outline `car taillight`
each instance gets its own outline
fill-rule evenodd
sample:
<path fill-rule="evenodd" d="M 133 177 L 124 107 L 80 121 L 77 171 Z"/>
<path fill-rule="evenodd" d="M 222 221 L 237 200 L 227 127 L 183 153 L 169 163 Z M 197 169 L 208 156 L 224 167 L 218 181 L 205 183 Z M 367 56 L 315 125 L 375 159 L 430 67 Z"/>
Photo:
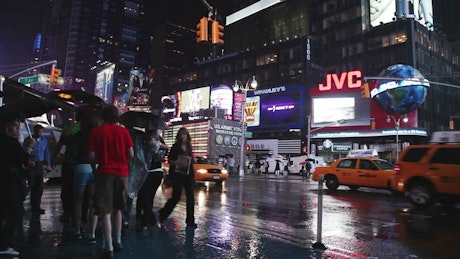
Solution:
<path fill-rule="evenodd" d="M 401 168 L 399 165 L 394 165 L 393 169 L 396 175 L 397 173 L 397 176 L 400 172 Z"/>

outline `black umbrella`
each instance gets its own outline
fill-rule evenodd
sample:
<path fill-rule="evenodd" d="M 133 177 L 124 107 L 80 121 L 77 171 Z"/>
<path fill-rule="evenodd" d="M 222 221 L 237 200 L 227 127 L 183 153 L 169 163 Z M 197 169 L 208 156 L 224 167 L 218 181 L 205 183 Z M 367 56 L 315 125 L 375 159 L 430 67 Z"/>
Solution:
<path fill-rule="evenodd" d="M 21 117 L 26 118 L 39 116 L 50 111 L 58 109 L 60 107 L 56 103 L 50 100 L 45 99 L 41 98 L 35 98 L 30 97 L 26 98 L 22 98 L 7 102 L 4 106 L 0 107 L 0 118 L 4 118 L 8 116 L 21 115 Z"/>
<path fill-rule="evenodd" d="M 103 106 L 105 105 L 105 102 L 99 97 L 85 91 L 77 89 L 72 89 L 74 90 L 67 90 L 55 91 L 49 92 L 46 96 L 51 99 L 54 100 L 66 101 L 66 102 L 74 104 L 76 106 L 88 105 Z"/>
<path fill-rule="evenodd" d="M 148 112 L 136 111 L 129 111 L 124 113 L 120 116 L 120 120 L 122 124 L 123 124 L 128 128 L 134 128 L 132 127 L 142 128 L 146 130 L 159 129 L 167 129 L 168 127 L 166 123 L 162 118 L 157 115 Z"/>
<path fill-rule="evenodd" d="M 54 102 L 48 99 L 40 98 L 26 97 L 28 98 L 15 99 L 17 100 L 7 102 L 4 106 L 0 107 L 0 121 L 6 121 L 12 118 L 19 118 L 23 119 L 31 117 L 36 117 L 53 110 L 59 109 L 59 106 Z M 26 119 L 26 125 L 31 136 L 31 133 Z"/>

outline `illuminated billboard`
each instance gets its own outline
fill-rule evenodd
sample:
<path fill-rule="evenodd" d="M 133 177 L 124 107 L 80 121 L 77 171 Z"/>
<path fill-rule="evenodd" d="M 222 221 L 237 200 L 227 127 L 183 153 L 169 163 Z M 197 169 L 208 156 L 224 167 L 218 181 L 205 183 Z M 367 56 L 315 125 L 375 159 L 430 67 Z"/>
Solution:
<path fill-rule="evenodd" d="M 137 109 L 135 108 L 145 107 L 150 110 L 150 89 L 147 87 L 143 87 L 143 84 L 145 84 L 144 74 L 142 70 L 136 69 L 130 71 L 130 78 L 128 88 L 128 92 L 130 96 L 129 99 L 129 105 L 131 109 Z"/>
<path fill-rule="evenodd" d="M 316 96 L 312 96 L 312 119 L 311 123 L 312 127 L 335 127 L 342 127 L 345 125 L 338 123 L 335 126 L 334 122 L 345 120 L 347 126 L 364 126 L 370 124 L 370 112 L 369 99 L 363 99 L 360 92 L 345 92 L 341 94 L 331 94 Z"/>
<path fill-rule="evenodd" d="M 350 120 L 355 119 L 355 99 L 351 97 L 340 97 L 336 98 L 313 98 L 313 112 L 314 110 L 313 119 L 313 123 L 321 123 L 334 122 L 342 119 L 346 120 Z"/>
<path fill-rule="evenodd" d="M 216 107 L 223 110 L 225 115 L 232 115 L 233 97 L 233 90 L 229 87 L 231 86 L 223 85 L 222 84 L 218 86 L 213 86 L 211 89 L 210 102 L 210 106 L 211 108 Z"/>
<path fill-rule="evenodd" d="M 178 100 L 177 95 L 173 94 L 173 95 L 162 96 L 161 100 L 163 108 L 164 119 L 167 121 L 177 117 L 178 113 L 177 108 L 178 110 Z"/>
<path fill-rule="evenodd" d="M 429 30 L 433 30 L 433 15 L 432 0 L 419 0 L 415 1 L 403 0 L 370 0 L 370 14 L 371 26 L 374 27 L 394 21 L 396 17 L 401 18 L 411 18 L 423 25 L 427 27 Z"/>
<path fill-rule="evenodd" d="M 265 127 L 271 131 L 284 131 L 289 129 L 300 128 L 303 126 L 305 114 L 305 88 L 302 86 L 279 86 L 270 88 L 258 89 L 249 93 L 250 97 L 247 98 L 245 111 L 254 113 L 252 114 L 245 114 L 248 127 L 258 126 L 257 131 L 263 131 Z"/>
<path fill-rule="evenodd" d="M 115 64 L 111 64 L 96 74 L 96 85 L 94 91 L 94 95 L 99 97 L 107 103 L 112 103 L 112 95 L 114 79 L 114 74 Z"/>
<path fill-rule="evenodd" d="M 210 87 L 208 86 L 206 87 L 202 87 L 190 90 L 185 90 L 180 93 L 180 101 L 179 105 L 180 109 L 180 113 L 193 113 L 197 112 L 202 109 L 208 109 L 210 105 Z"/>

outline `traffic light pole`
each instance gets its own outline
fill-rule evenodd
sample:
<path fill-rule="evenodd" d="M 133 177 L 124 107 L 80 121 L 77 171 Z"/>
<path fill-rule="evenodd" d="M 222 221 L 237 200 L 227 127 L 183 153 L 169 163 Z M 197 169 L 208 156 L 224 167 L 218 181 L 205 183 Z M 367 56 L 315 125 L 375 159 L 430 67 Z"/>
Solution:
<path fill-rule="evenodd" d="M 37 68 L 50 65 L 57 65 L 57 60 L 51 60 L 53 61 L 48 61 L 31 67 L 21 71 L 15 74 L 10 76 L 9 78 L 12 78 L 16 76 L 21 75 L 21 74 L 34 69 Z"/>

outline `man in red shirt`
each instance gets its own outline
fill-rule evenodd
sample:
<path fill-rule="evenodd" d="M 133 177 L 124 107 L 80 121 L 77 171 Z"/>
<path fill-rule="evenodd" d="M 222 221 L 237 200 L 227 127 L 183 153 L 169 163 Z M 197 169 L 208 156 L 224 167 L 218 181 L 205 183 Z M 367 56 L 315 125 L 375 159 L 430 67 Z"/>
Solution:
<path fill-rule="evenodd" d="M 112 105 L 108 105 L 103 108 L 102 113 L 104 124 L 91 130 L 88 146 L 89 150 L 89 156 L 92 162 L 93 170 L 97 167 L 95 177 L 95 187 L 94 204 L 95 214 L 101 217 L 102 220 L 105 250 L 104 254 L 104 258 L 113 258 L 113 251 L 117 252 L 122 249 L 121 242 L 122 213 L 125 209 L 125 205 L 128 182 L 129 166 L 128 168 L 129 161 L 134 156 L 132 139 L 127 129 L 118 124 L 119 118 L 118 109 Z M 115 239 L 112 243 L 112 231 L 111 214 L 114 213 L 114 219 Z"/>

